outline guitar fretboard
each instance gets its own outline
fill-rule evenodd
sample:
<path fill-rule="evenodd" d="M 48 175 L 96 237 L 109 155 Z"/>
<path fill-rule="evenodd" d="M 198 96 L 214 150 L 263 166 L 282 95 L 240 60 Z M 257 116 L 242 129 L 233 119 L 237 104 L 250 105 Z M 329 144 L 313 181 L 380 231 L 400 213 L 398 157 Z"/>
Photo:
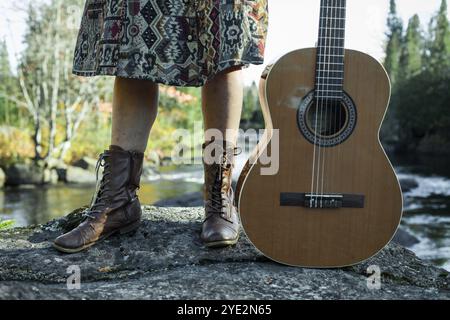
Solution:
<path fill-rule="evenodd" d="M 321 99 L 341 99 L 343 94 L 344 68 L 345 36 L 346 8 L 346 0 L 321 0 L 321 7 L 319 29 L 319 36 L 317 48 L 316 85 L 316 98 Z"/>

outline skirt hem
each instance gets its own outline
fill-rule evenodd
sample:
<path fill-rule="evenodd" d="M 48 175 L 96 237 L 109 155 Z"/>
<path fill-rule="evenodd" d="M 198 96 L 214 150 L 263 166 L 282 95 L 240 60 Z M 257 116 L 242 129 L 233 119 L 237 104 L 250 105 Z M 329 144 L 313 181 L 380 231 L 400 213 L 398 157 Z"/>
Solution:
<path fill-rule="evenodd" d="M 94 71 L 72 70 L 72 73 L 77 76 L 85 77 L 106 76 L 112 76 L 130 79 L 145 80 L 149 80 L 159 84 L 170 86 L 191 87 L 199 87 L 203 86 L 216 75 L 221 72 L 233 67 L 242 66 L 243 68 L 247 68 L 251 65 L 261 65 L 265 62 L 263 60 L 255 61 L 246 61 L 239 59 L 235 59 L 237 60 L 227 61 L 226 65 L 221 66 L 213 73 L 207 77 L 203 79 L 198 80 L 198 82 L 189 84 L 185 84 L 183 85 L 178 82 L 166 79 L 162 76 L 145 75 L 137 76 L 119 72 L 118 73 L 117 68 L 100 68 Z"/>

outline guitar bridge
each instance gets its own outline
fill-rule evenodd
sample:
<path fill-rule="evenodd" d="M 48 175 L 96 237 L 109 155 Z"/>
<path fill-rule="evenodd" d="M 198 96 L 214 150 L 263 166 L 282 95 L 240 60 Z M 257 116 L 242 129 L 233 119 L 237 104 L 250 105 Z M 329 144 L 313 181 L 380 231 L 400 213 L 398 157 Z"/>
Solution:
<path fill-rule="evenodd" d="M 323 194 L 301 193 L 280 193 L 280 206 L 292 206 L 308 208 L 313 209 L 328 209 L 351 208 L 364 208 L 365 204 L 365 196 L 360 194 Z"/>
<path fill-rule="evenodd" d="M 332 209 L 342 208 L 343 206 L 343 200 L 344 196 L 342 195 L 323 195 L 309 194 L 305 194 L 304 207 L 309 208 Z"/>

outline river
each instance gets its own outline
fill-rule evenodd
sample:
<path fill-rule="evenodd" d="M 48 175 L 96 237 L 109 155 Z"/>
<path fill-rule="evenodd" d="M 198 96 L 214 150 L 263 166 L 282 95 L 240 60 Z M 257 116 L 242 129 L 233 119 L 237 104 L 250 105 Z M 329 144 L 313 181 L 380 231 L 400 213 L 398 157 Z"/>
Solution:
<path fill-rule="evenodd" d="M 436 265 L 450 270 L 450 167 L 446 158 L 426 157 L 393 157 L 392 161 L 400 178 L 415 181 L 417 185 L 405 194 L 405 212 L 402 222 L 403 228 L 419 239 L 419 243 L 409 248 L 420 257 Z M 79 207 L 89 203 L 95 186 L 59 185 L 55 187 L 31 187 L 9 188 L 0 191 L 0 220 L 15 220 L 15 226 L 27 226 L 33 224 L 39 224 L 64 215 Z M 177 197 L 186 193 L 199 192 L 202 187 L 202 169 L 197 165 L 184 167 L 167 167 L 162 169 L 159 175 L 144 183 L 139 193 L 142 204 L 152 204 L 160 200 Z M 237 174 L 245 161 L 245 156 L 239 156 L 237 163 Z"/>

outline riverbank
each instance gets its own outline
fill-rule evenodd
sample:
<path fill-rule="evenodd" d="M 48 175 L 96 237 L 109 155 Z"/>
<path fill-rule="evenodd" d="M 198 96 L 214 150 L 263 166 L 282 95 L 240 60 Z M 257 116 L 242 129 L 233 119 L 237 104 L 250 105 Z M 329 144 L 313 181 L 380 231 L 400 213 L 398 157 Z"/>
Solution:
<path fill-rule="evenodd" d="M 11 164 L 7 166 L 0 167 L 0 188 L 5 187 L 38 186 L 64 184 L 73 185 L 78 185 L 95 184 L 96 180 L 96 170 L 97 160 L 89 157 L 84 157 L 71 164 L 59 163 L 54 163 L 50 168 L 46 168 L 30 160 L 26 162 Z M 145 161 L 144 164 L 142 179 L 144 181 L 150 181 L 155 179 L 158 175 L 161 168 L 171 165 L 170 158 L 158 159 L 151 161 Z"/>
<path fill-rule="evenodd" d="M 331 270 L 303 269 L 282 266 L 266 259 L 251 245 L 244 235 L 236 247 L 217 250 L 208 250 L 201 244 L 198 235 L 203 213 L 200 208 L 161 208 L 145 206 L 144 211 L 144 221 L 141 228 L 133 235 L 114 237 L 85 252 L 72 255 L 64 255 L 51 248 L 51 241 L 79 217 L 76 213 L 69 218 L 55 220 L 44 225 L 0 231 L 0 299 L 225 299 L 450 299 L 450 280 L 449 273 L 420 260 L 411 252 L 396 244 L 391 244 L 375 257 L 355 267 Z M 381 268 L 381 289 L 375 289 L 367 286 L 367 268 L 375 264 Z M 68 269 L 77 265 L 81 273 L 81 290 L 67 290 Z"/>

